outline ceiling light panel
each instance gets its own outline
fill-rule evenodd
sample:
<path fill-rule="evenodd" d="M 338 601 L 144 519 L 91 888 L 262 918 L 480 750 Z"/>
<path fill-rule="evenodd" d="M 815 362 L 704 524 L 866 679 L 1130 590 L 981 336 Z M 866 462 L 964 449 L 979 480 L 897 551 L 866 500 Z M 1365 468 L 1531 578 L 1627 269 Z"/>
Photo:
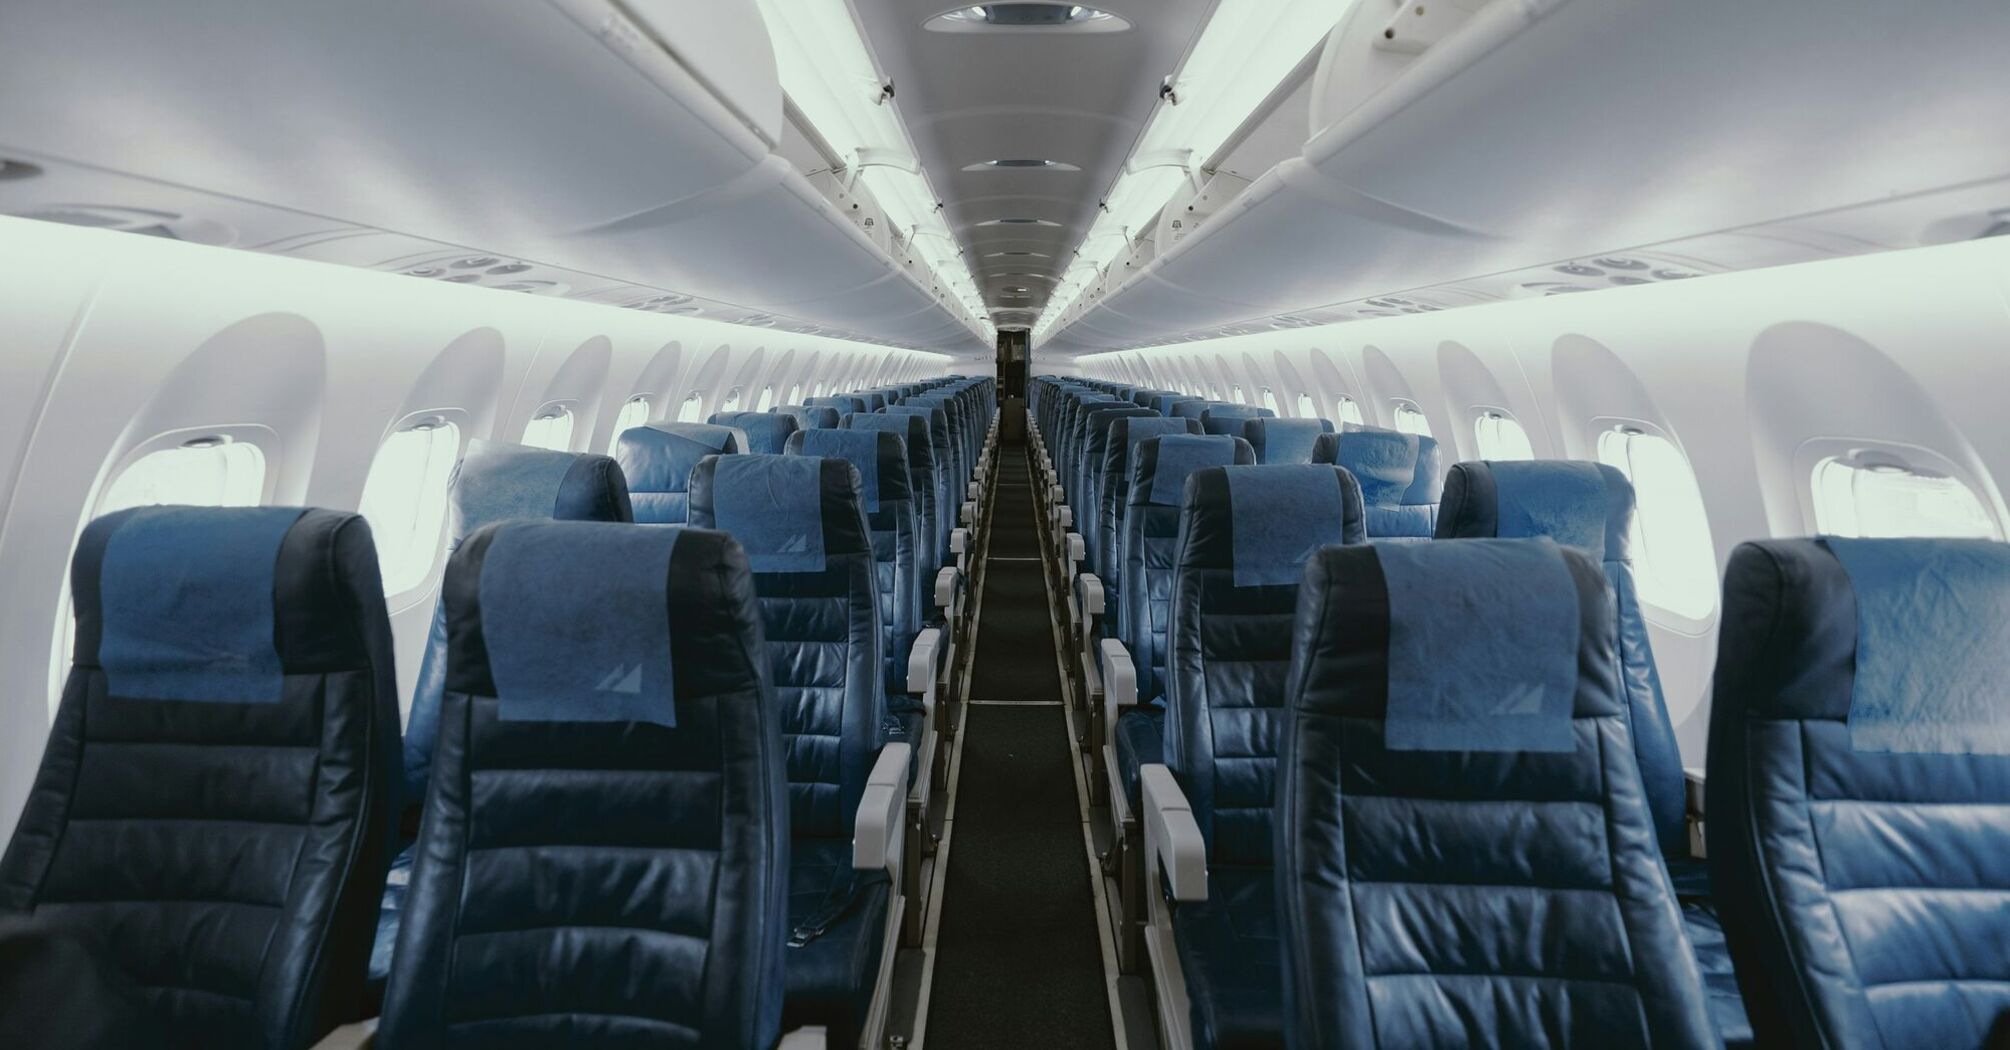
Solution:
<path fill-rule="evenodd" d="M 847 0 L 756 0 L 772 37 L 783 89 L 797 109 L 886 214 L 888 222 L 905 237 L 945 291 L 963 305 L 981 327 L 989 328 L 975 281 L 961 258 L 962 250 L 945 223 L 934 192 L 915 158 L 914 146 L 898 113 L 887 83 L 873 61 Z"/>
<path fill-rule="evenodd" d="M 1188 180 L 1199 180 L 1201 169 L 1350 11 L 1356 0 L 1221 0 L 1178 70 L 1134 148 L 1124 170 L 1104 199 L 1104 208 L 1078 250 L 1078 267 L 1052 297 L 1036 329 L 1036 340 L 1042 340 L 1103 268 L 1121 257 Z"/>

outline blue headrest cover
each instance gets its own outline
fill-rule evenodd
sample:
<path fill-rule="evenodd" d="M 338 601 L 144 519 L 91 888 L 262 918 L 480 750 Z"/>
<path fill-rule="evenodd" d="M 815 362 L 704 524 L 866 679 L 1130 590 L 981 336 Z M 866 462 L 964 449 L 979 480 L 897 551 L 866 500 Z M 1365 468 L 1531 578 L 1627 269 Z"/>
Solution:
<path fill-rule="evenodd" d="M 517 520 L 493 526 L 481 569 L 479 608 L 482 633 L 502 721 L 645 722 L 671 727 L 676 725 L 668 608 L 670 562 L 681 528 L 650 528 L 619 524 Z M 591 580 L 591 586 L 553 586 L 563 580 Z"/>
<path fill-rule="evenodd" d="M 825 406 L 800 405 L 798 406 L 780 406 L 773 411 L 777 414 L 786 414 L 796 419 L 800 430 L 817 429 L 828 429 L 838 427 L 840 420 L 840 414 L 836 409 Z"/>
<path fill-rule="evenodd" d="M 1244 421 L 1253 418 L 1273 418 L 1275 413 L 1267 409 L 1237 404 L 1209 407 L 1201 416 L 1204 433 L 1243 436 Z"/>
<path fill-rule="evenodd" d="M 1195 470 L 1208 466 L 1229 465 L 1235 463 L 1237 439 L 1224 436 L 1208 436 L 1185 434 L 1172 434 L 1150 439 L 1157 443 L 1155 471 L 1149 493 L 1149 503 L 1170 506 L 1180 506 L 1187 477 Z"/>
<path fill-rule="evenodd" d="M 1321 547 L 1347 543 L 1348 501 L 1357 503 L 1353 517 L 1359 521 L 1359 489 L 1345 472 L 1328 465 L 1229 466 L 1225 468 L 1230 503 L 1234 585 L 1239 587 L 1299 584 L 1305 562 Z"/>
<path fill-rule="evenodd" d="M 1374 545 L 1386 587 L 1389 616 L 1386 746 L 1393 751 L 1567 752 L 1575 749 L 1573 722 L 1583 615 L 1581 592 L 1562 549 L 1544 538 L 1419 545 Z"/>
<path fill-rule="evenodd" d="M 1201 400 L 1184 394 L 1170 393 L 1160 395 L 1154 398 L 1149 406 L 1161 414 L 1169 417 L 1178 415 L 1177 409 L 1179 405 L 1187 402 Z"/>
<path fill-rule="evenodd" d="M 626 476 L 632 493 L 680 493 L 689 491 L 689 474 L 705 456 L 742 452 L 732 428 L 710 424 L 686 423 L 652 423 L 625 431 L 618 440 L 616 457 Z"/>
<path fill-rule="evenodd" d="M 1420 450 L 1419 436 L 1393 430 L 1349 424 L 1330 439 L 1322 440 L 1316 437 L 1323 458 L 1330 448 L 1331 462 L 1353 473 L 1361 485 L 1364 498 L 1370 507 L 1400 506 L 1415 479 Z"/>
<path fill-rule="evenodd" d="M 854 430 L 893 434 L 900 443 L 903 450 L 907 451 L 917 442 L 924 448 L 932 448 L 932 440 L 929 435 L 929 417 L 919 412 L 902 412 L 894 407 L 874 413 L 853 414 L 847 418 L 845 425 Z M 910 463 L 909 470 L 919 468 Z M 910 454 L 909 459 L 919 458 Z"/>
<path fill-rule="evenodd" d="M 284 670 L 275 638 L 275 575 L 281 544 L 305 510 L 279 507 L 215 508 L 160 506 L 139 508 L 93 521 L 91 529 L 100 534 L 80 544 L 79 550 L 101 549 L 97 596 L 103 622 L 97 655 L 111 695 L 139 699 L 277 704 L 283 698 Z"/>
<path fill-rule="evenodd" d="M 714 526 L 732 534 L 744 548 L 754 572 L 821 572 L 825 567 L 825 548 L 823 539 L 821 458 L 809 456 L 738 456 L 719 459 L 713 480 Z M 804 431 L 804 437 L 845 431 Z"/>
<path fill-rule="evenodd" d="M 487 524 L 518 518 L 560 518 L 626 522 L 633 518 L 623 471 L 606 456 L 552 451 L 477 439 L 471 441 L 452 481 L 450 547 L 457 547 L 470 533 Z M 622 445 L 644 428 L 633 428 L 622 436 Z"/>
<path fill-rule="evenodd" d="M 1442 462 L 1442 448 L 1435 438 L 1418 435 L 1418 454 L 1414 480 L 1402 499 L 1404 506 L 1436 506 L 1442 502 L 1445 479 L 1445 472 Z"/>
<path fill-rule="evenodd" d="M 1148 416 L 1130 416 L 1121 418 L 1113 425 L 1110 441 L 1113 448 L 1120 435 L 1123 442 L 1125 470 L 1136 461 L 1137 447 L 1144 440 L 1167 435 L 1189 435 L 1194 433 L 1188 420 Z"/>
<path fill-rule="evenodd" d="M 880 432 L 853 428 L 804 432 L 792 445 L 792 451 L 797 455 L 841 460 L 850 463 L 859 473 L 860 496 L 867 513 L 876 513 L 879 509 L 882 495 L 881 484 L 883 475 L 889 484 L 905 480 L 900 471 L 882 472 L 882 436 Z M 846 418 L 851 419 L 865 418 L 865 414 L 854 413 Z"/>
<path fill-rule="evenodd" d="M 2010 755 L 2010 616 L 2010 545 L 1989 540 L 1923 539 L 1851 539 L 1825 536 L 1821 541 L 1847 573 L 1856 604 L 1855 672 L 1847 723 L 1854 751 L 1986 755 Z"/>
<path fill-rule="evenodd" d="M 710 420 L 711 424 L 738 430 L 747 437 L 747 446 L 743 451 L 761 454 L 780 454 L 788 437 L 801 428 L 793 415 L 762 412 L 743 411 L 739 412 L 713 414 Z"/>
<path fill-rule="evenodd" d="M 1210 409 L 1226 407 L 1224 403 L 1198 399 L 1176 401 L 1172 406 L 1172 415 L 1182 418 L 1191 418 L 1202 422 L 1204 427 L 1205 413 Z"/>
<path fill-rule="evenodd" d="M 1320 435 L 1332 432 L 1332 423 L 1323 419 L 1285 419 L 1256 417 L 1243 420 L 1241 433 L 1256 451 L 1259 464 L 1297 464 L 1313 462 L 1312 455 L 1314 446 Z"/>
<path fill-rule="evenodd" d="M 1540 460 L 1457 464 L 1460 477 L 1455 504 L 1442 519 L 1460 535 L 1495 536 L 1501 538 L 1547 537 L 1562 545 L 1581 548 L 1600 561 L 1628 562 L 1628 545 L 1635 504 L 1633 489 L 1622 472 L 1608 465 L 1584 461 Z"/>

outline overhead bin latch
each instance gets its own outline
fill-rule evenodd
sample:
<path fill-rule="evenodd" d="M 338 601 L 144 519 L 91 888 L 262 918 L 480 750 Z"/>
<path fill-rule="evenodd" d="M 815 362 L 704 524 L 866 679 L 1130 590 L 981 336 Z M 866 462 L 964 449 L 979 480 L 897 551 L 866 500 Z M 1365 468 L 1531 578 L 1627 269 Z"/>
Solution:
<path fill-rule="evenodd" d="M 1492 0 L 1401 0 L 1394 15 L 1373 42 L 1376 49 L 1408 54 L 1421 54 L 1462 25 L 1476 12 Z"/>

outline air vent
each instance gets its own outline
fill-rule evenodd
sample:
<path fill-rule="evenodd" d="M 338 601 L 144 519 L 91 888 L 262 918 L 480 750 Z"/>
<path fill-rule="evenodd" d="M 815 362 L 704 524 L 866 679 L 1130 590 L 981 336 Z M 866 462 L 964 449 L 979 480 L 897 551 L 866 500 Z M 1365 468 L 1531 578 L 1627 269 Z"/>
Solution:
<path fill-rule="evenodd" d="M 926 29 L 937 32 L 1029 31 L 1051 32 L 1119 32 L 1130 28 L 1130 24 L 1121 17 L 1095 7 L 1070 3 L 1021 0 L 959 7 L 935 16 L 923 22 Z"/>
<path fill-rule="evenodd" d="M 1049 220 L 1021 217 L 1007 217 L 983 221 L 976 225 L 983 227 L 1018 225 L 1050 227 L 1059 227 L 1060 223 Z"/>
<path fill-rule="evenodd" d="M 21 217 L 76 226 L 119 231 L 212 245 L 228 245 L 234 241 L 235 235 L 231 228 L 213 220 L 193 219 L 175 212 L 94 204 L 53 204 L 21 214 Z"/>
<path fill-rule="evenodd" d="M 1016 170 L 1042 170 L 1058 172 L 1077 172 L 1081 170 L 1077 165 L 1046 159 L 1022 158 L 1009 158 L 983 161 L 965 166 L 962 170 L 968 172 L 1009 169 Z"/>

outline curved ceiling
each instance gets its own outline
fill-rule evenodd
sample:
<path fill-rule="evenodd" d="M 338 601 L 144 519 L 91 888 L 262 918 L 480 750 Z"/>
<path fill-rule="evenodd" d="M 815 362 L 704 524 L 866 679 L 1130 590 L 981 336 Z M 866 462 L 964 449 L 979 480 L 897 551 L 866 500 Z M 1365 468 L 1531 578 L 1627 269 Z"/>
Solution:
<path fill-rule="evenodd" d="M 1085 32 L 1063 28 L 1002 28 L 950 33 L 925 30 L 925 21 L 955 7 L 940 0 L 852 0 L 879 67 L 895 84 L 899 106 L 932 187 L 942 197 L 949 225 L 960 240 L 979 289 L 999 328 L 1030 327 L 1092 224 L 1101 195 L 1111 187 L 1156 103 L 1160 80 L 1174 70 L 1215 0 L 1112 0 L 1095 4 L 1131 23 L 1122 32 Z M 1051 167 L 967 167 L 997 160 L 1053 160 L 1080 170 Z M 1014 218 L 1054 223 L 983 225 Z"/>

